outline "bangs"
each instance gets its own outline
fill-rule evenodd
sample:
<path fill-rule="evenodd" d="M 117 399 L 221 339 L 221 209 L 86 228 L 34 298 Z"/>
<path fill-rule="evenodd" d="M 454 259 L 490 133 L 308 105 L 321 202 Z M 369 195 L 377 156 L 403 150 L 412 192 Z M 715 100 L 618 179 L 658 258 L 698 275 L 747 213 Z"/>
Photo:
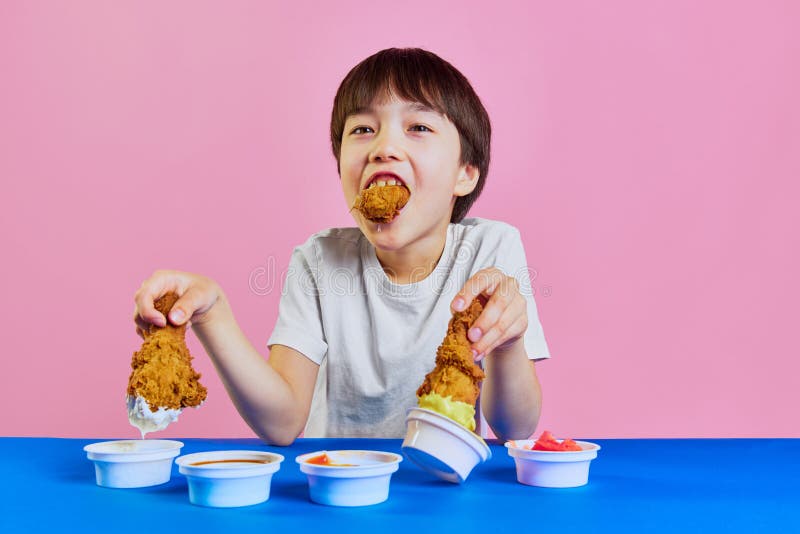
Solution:
<path fill-rule="evenodd" d="M 340 101 L 335 103 L 334 110 L 337 114 L 335 118 L 343 124 L 349 116 L 368 109 L 373 106 L 383 104 L 395 99 L 421 104 L 445 116 L 449 116 L 447 106 L 442 96 L 441 88 L 431 83 L 427 76 L 420 76 L 419 67 L 402 63 L 383 63 L 354 73 L 343 81 Z"/>
<path fill-rule="evenodd" d="M 465 85 L 471 89 L 465 78 L 451 65 L 432 53 L 417 49 L 387 49 L 370 56 L 351 70 L 342 82 L 334 101 L 331 124 L 342 128 L 348 116 L 364 110 L 376 104 L 384 103 L 394 98 L 423 105 L 445 116 L 452 122 L 457 122 L 464 113 L 462 102 L 469 96 L 465 94 Z M 332 142 L 337 149 L 343 132 L 332 130 Z"/>

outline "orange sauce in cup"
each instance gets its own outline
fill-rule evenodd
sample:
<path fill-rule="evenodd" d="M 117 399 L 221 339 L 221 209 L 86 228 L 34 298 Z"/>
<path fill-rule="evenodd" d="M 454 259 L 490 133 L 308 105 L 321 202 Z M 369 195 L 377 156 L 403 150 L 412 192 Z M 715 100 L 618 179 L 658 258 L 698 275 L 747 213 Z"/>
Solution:
<path fill-rule="evenodd" d="M 355 466 L 355 464 L 338 463 L 331 461 L 330 457 L 325 453 L 305 460 L 306 463 L 317 465 L 334 466 Z"/>

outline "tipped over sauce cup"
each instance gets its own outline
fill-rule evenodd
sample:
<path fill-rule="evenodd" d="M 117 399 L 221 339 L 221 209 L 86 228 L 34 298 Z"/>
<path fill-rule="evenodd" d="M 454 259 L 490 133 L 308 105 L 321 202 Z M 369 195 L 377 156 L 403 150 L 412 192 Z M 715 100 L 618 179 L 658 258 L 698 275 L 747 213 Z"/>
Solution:
<path fill-rule="evenodd" d="M 458 484 L 463 483 L 475 467 L 489 459 L 491 455 L 491 450 L 482 438 L 455 421 L 430 409 L 420 408 L 410 408 L 407 414 L 407 431 L 402 446 L 402 451 L 405 456 L 424 470 L 443 480 Z"/>

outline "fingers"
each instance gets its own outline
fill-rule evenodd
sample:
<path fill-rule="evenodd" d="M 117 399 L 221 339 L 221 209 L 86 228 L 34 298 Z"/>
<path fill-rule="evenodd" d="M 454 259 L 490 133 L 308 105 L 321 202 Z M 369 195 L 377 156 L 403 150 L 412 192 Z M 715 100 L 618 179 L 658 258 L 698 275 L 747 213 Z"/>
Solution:
<path fill-rule="evenodd" d="M 180 325 L 186 322 L 196 313 L 203 313 L 210 307 L 209 298 L 206 292 L 196 286 L 192 286 L 185 292 L 173 306 L 169 314 L 169 318 L 170 322 L 176 325 Z"/>
<path fill-rule="evenodd" d="M 134 321 L 136 325 L 136 332 L 140 337 L 144 338 L 145 334 L 150 332 L 150 327 L 152 323 L 145 321 L 140 317 L 138 315 L 134 309 Z"/>
<path fill-rule="evenodd" d="M 519 333 L 512 331 L 520 316 L 526 317 L 525 302 L 516 300 L 508 304 L 497 301 L 493 302 L 490 300 L 483 312 L 468 333 L 469 340 L 473 342 L 472 348 L 480 355 L 489 352 L 491 348 L 507 341 L 514 335 Z M 489 313 L 487 318 L 487 310 Z"/>
<path fill-rule="evenodd" d="M 464 286 L 454 298 L 451 304 L 451 308 L 455 311 L 462 311 L 468 308 L 474 298 L 481 294 L 492 295 L 497 287 L 501 284 L 506 277 L 504 273 L 496 268 L 489 268 L 478 271 L 471 277 L 467 281 Z"/>
<path fill-rule="evenodd" d="M 504 275 L 499 281 L 493 284 L 495 286 L 489 294 L 491 295 L 481 314 L 473 324 L 468 334 L 471 341 L 476 342 L 484 335 L 488 332 L 491 327 L 497 324 L 511 304 L 520 299 L 522 302 L 516 302 L 517 307 L 514 311 L 521 311 L 519 308 L 520 304 L 524 305 L 524 300 L 519 293 L 517 281 L 513 278 Z"/>
<path fill-rule="evenodd" d="M 468 333 L 469 340 L 473 342 L 473 350 L 478 360 L 495 348 L 511 340 L 521 337 L 527 327 L 527 305 L 525 300 L 519 292 L 518 282 L 512 277 L 505 275 L 500 282 L 496 284 L 492 293 L 481 314 L 473 324 Z"/>
<path fill-rule="evenodd" d="M 211 280 L 205 277 L 190 273 L 175 271 L 165 271 L 161 270 L 154 273 L 151 277 L 144 281 L 134 297 L 135 302 L 134 319 L 137 334 L 143 337 L 149 332 L 152 326 L 165 327 L 168 321 L 177 326 L 185 324 L 191 326 L 191 320 L 195 318 L 195 325 L 200 320 L 200 316 L 206 312 L 217 302 L 221 294 L 217 285 Z M 179 297 L 170 311 L 168 319 L 154 307 L 154 303 L 158 298 L 170 292 L 175 292 Z"/>
<path fill-rule="evenodd" d="M 188 284 L 182 272 L 158 270 L 146 280 L 142 284 L 134 297 L 135 305 L 134 320 L 145 332 L 151 324 L 161 327 L 166 326 L 167 320 L 154 306 L 154 301 L 170 291 L 174 291 L 180 295 L 184 293 Z"/>
<path fill-rule="evenodd" d="M 488 347 L 479 351 L 476 350 L 477 355 L 474 361 L 479 361 L 499 347 L 512 340 L 519 340 L 524 334 L 528 325 L 526 316 L 519 316 L 515 322 L 502 333 L 495 336 L 493 333 L 495 330 L 491 328 L 487 335 L 485 343 L 488 343 Z M 490 337 L 495 339 L 489 342 Z"/>

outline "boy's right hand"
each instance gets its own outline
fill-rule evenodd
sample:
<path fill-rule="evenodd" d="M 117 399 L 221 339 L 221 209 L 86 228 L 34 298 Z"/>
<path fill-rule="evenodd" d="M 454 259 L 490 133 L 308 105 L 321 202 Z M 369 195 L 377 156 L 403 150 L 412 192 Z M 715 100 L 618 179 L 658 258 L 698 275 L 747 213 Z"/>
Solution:
<path fill-rule="evenodd" d="M 162 327 L 167 326 L 167 318 L 154 307 L 154 301 L 168 292 L 173 291 L 178 294 L 180 298 L 174 305 L 169 314 L 169 322 L 177 326 L 189 322 L 196 325 L 208 320 L 210 312 L 214 306 L 223 296 L 220 286 L 210 278 L 196 274 L 184 272 L 167 270 L 158 270 L 145 280 L 135 294 L 134 298 L 135 302 L 134 319 L 137 334 L 144 338 L 144 333 L 150 329 L 151 325 Z"/>

